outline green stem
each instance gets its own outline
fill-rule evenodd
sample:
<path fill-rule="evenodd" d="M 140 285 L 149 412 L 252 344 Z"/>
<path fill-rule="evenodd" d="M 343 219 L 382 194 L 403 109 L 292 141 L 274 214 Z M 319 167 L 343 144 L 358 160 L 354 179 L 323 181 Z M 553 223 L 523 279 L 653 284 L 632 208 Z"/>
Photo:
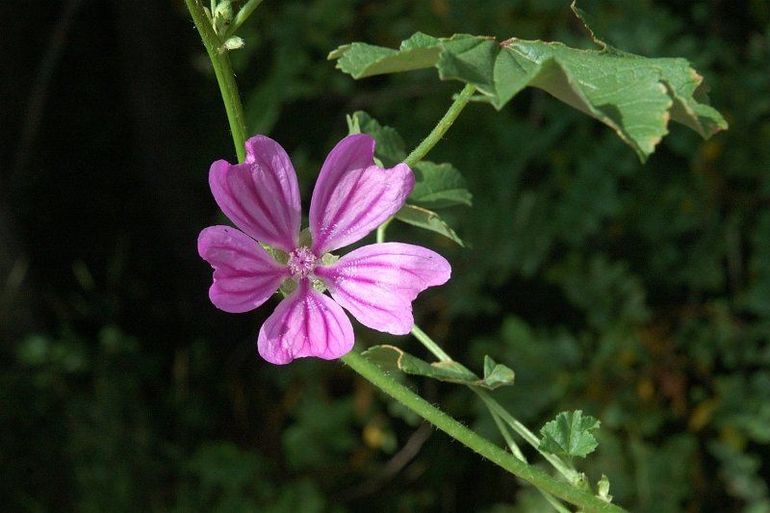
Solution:
<path fill-rule="evenodd" d="M 217 35 L 211 25 L 199 0 L 185 0 L 188 9 L 201 37 L 212 64 L 221 93 L 232 135 L 238 161 L 243 162 L 245 158 L 245 150 L 244 145 L 247 135 L 244 113 L 237 86 L 227 50 L 222 48 L 223 41 Z"/>
<path fill-rule="evenodd" d="M 540 492 L 547 501 L 559 513 L 573 513 L 569 509 L 564 506 L 559 500 L 552 495 L 547 493 L 542 490 L 539 490 Z"/>
<path fill-rule="evenodd" d="M 507 411 L 485 391 L 477 387 L 470 387 L 483 401 L 497 423 L 500 420 L 504 421 L 528 443 L 542 454 L 545 459 L 561 474 L 571 483 L 576 483 L 579 478 L 579 473 L 567 463 L 558 456 L 539 450 L 540 439 Z M 411 332 L 423 345 L 427 349 L 440 361 L 444 362 L 453 361 L 451 357 L 428 335 L 415 324 Z M 501 430 L 505 438 L 506 432 Z M 382 242 L 379 237 L 378 231 L 378 242 Z"/>
<path fill-rule="evenodd" d="M 509 449 L 513 454 L 515 456 L 527 464 L 527 461 L 523 454 L 511 435 L 509 428 L 498 415 L 495 411 L 488 409 L 498 429 L 502 435 Z M 542 490 L 538 490 L 541 494 L 558 513 L 571 513 L 559 500 L 550 494 Z"/>
<path fill-rule="evenodd" d="M 522 459 L 506 452 L 461 424 L 408 389 L 395 381 L 358 353 L 354 351 L 342 358 L 352 369 L 422 417 L 478 453 L 522 479 L 531 483 L 543 492 L 563 499 L 580 507 L 587 512 L 608 513 L 624 513 L 623 510 L 571 485 L 557 481 L 544 472 L 528 465 Z M 184 0 L 198 30 L 213 66 L 225 107 L 238 159 L 241 163 L 245 157 L 244 145 L 247 134 L 242 104 L 227 51 L 222 48 L 223 40 L 217 36 L 199 0 Z M 405 160 L 410 166 L 422 159 L 448 129 L 468 102 L 475 89 L 470 85 L 465 87 L 435 128 Z M 450 357 L 421 330 L 415 326 L 412 332 L 439 360 L 450 361 Z M 262 0 L 250 0 L 239 12 L 228 36 L 244 22 Z M 506 420 L 500 412 L 492 411 L 495 421 Z M 378 232 L 378 240 L 384 240 L 386 224 Z M 509 435 L 506 439 L 512 447 L 517 447 Z"/>
<path fill-rule="evenodd" d="M 445 114 L 429 134 L 409 155 L 404 162 L 411 167 L 421 160 L 438 142 L 452 125 L 469 101 L 475 91 L 475 86 L 468 84 L 463 88 Z"/>
<path fill-rule="evenodd" d="M 626 513 L 622 509 L 572 485 L 555 479 L 540 469 L 531 466 L 482 437 L 428 402 L 403 385 L 399 383 L 355 350 L 342 357 L 343 361 L 355 371 L 390 396 L 401 403 L 432 424 L 477 453 L 518 477 L 528 482 L 543 491 L 577 506 L 587 513 Z"/>
<path fill-rule="evenodd" d="M 571 483 L 576 483 L 579 478 L 579 473 L 567 463 L 556 455 L 539 450 L 540 439 L 507 411 L 484 390 L 471 386 L 470 388 L 480 397 L 494 417 L 498 416 L 524 439 L 528 443 L 542 454 L 545 459 Z M 444 362 L 453 361 L 451 357 L 429 336 L 415 324 L 411 332 L 438 360 Z"/>
<path fill-rule="evenodd" d="M 450 356 L 423 331 L 415 324 L 410 332 L 439 360 L 445 362 L 453 361 Z"/>
<path fill-rule="evenodd" d="M 576 484 L 580 478 L 580 474 L 566 462 L 556 455 L 540 450 L 539 446 L 540 442 L 539 438 L 535 435 L 524 425 L 514 417 L 485 391 L 476 387 L 470 387 L 482 400 L 493 415 L 497 415 L 535 449 L 562 475 L 571 483 Z"/>
<path fill-rule="evenodd" d="M 257 7 L 261 4 L 263 0 L 249 0 L 237 13 L 229 29 L 228 29 L 224 39 L 231 37 L 249 17 Z"/>
<path fill-rule="evenodd" d="M 387 228 L 390 223 L 394 218 L 391 217 L 378 227 L 376 233 L 376 243 L 383 243 L 385 240 L 385 236 Z"/>
<path fill-rule="evenodd" d="M 508 447 L 515 456 L 524 462 L 527 463 L 526 459 L 519 447 L 511 435 L 509 428 L 496 413 L 490 410 L 490 413 L 498 429 L 502 435 Z"/>

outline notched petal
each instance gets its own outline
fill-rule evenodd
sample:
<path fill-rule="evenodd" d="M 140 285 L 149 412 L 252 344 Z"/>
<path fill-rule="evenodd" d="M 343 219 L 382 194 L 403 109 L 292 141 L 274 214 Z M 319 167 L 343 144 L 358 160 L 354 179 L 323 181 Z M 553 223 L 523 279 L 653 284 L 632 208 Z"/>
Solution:
<path fill-rule="evenodd" d="M 334 300 L 350 312 L 359 322 L 373 329 L 397 335 L 408 334 L 414 324 L 411 303 L 419 293 L 430 287 L 444 284 L 451 276 L 451 266 L 441 255 L 420 246 L 398 243 L 382 243 L 362 247 L 344 256 L 333 265 L 316 267 L 315 273 L 327 286 Z"/>
<path fill-rule="evenodd" d="M 373 161 L 374 141 L 369 135 L 355 134 L 345 138 L 331 151 L 322 168 L 311 200 L 310 227 L 313 237 L 313 251 L 318 255 L 346 246 L 366 236 L 402 207 L 414 186 L 414 177 L 412 171 L 405 163 L 386 169 L 376 166 Z"/>
<path fill-rule="evenodd" d="M 240 313 L 252 310 L 264 303 L 277 289 L 281 282 L 288 274 L 286 267 L 279 264 L 255 241 L 237 229 L 226 226 L 214 226 L 204 229 L 200 234 L 198 240 L 198 252 L 214 269 L 213 282 L 209 290 L 209 296 L 213 304 L 222 310 L 232 313 Z"/>
<path fill-rule="evenodd" d="M 265 136 L 254 136 L 246 142 L 246 161 L 242 164 L 231 164 L 224 160 L 215 161 L 210 168 L 209 181 L 216 202 L 231 221 L 244 232 L 255 239 L 289 252 L 296 247 L 301 217 L 300 195 L 295 171 L 285 150 L 275 141 Z"/>
<path fill-rule="evenodd" d="M 287 364 L 296 358 L 313 356 L 328 360 L 341 357 L 352 349 L 354 341 L 352 326 L 343 309 L 330 298 L 314 290 L 307 279 L 303 279 L 293 293 L 284 299 L 261 327 L 258 338 L 258 352 L 267 361 L 274 364 Z"/>

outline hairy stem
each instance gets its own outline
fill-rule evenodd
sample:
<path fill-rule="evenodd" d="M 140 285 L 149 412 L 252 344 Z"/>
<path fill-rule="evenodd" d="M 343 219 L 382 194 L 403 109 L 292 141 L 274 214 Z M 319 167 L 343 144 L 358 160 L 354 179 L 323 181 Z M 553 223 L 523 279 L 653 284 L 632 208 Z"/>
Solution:
<path fill-rule="evenodd" d="M 587 513 L 625 513 L 622 509 L 570 484 L 555 479 L 543 471 L 527 464 L 515 456 L 482 437 L 425 400 L 403 385 L 399 383 L 374 364 L 361 355 L 356 349 L 341 358 L 344 363 L 384 392 L 410 409 L 432 424 L 477 453 L 518 477 L 532 484 L 540 490 L 578 506 Z"/>
<path fill-rule="evenodd" d="M 502 435 L 509 449 L 513 454 L 515 456 L 526 463 L 527 461 L 523 454 L 511 435 L 508 428 L 496 413 L 490 410 L 490 413 L 498 429 Z M 559 500 L 543 490 L 538 490 L 541 494 L 558 513 L 571 513 Z"/>
<path fill-rule="evenodd" d="M 494 400 L 488 392 L 478 387 L 469 386 L 482 400 L 495 419 L 503 421 L 529 444 L 541 453 L 548 462 L 571 483 L 576 483 L 579 478 L 579 473 L 570 465 L 558 456 L 539 450 L 540 439 L 506 410 L 498 402 Z M 435 341 L 415 324 L 411 332 L 439 361 L 445 362 L 454 361 Z"/>
<path fill-rule="evenodd" d="M 188 9 L 204 44 L 212 64 L 221 93 L 231 131 L 237 157 L 239 162 L 243 162 L 245 158 L 245 151 L 244 144 L 247 136 L 247 132 L 242 104 L 227 50 L 222 47 L 223 42 L 215 32 L 207 17 L 200 0 L 185 0 Z"/>
<path fill-rule="evenodd" d="M 558 481 L 542 471 L 525 463 L 522 459 L 507 452 L 480 436 L 393 379 L 354 350 L 341 359 L 363 377 L 428 421 L 479 454 L 522 479 L 532 484 L 544 493 L 557 497 L 576 505 L 586 512 L 605 513 L 625 513 L 621 509 L 567 483 Z M 215 32 L 199 0 L 185 0 L 187 6 L 212 63 L 225 107 L 238 160 L 242 162 L 245 157 L 244 145 L 247 134 L 242 104 L 227 51 L 222 48 L 223 41 Z M 410 167 L 424 157 L 450 127 L 469 100 L 475 89 L 468 84 L 461 92 L 434 129 L 405 160 Z M 450 362 L 450 357 L 421 330 L 416 325 L 412 332 L 438 359 Z M 229 34 L 235 31 L 263 0 L 250 0 L 239 13 Z M 503 420 L 516 429 L 497 409 L 492 412 L 496 422 Z M 378 240 L 384 240 L 385 230 L 385 225 L 378 232 Z M 509 436 L 505 438 L 515 447 L 515 443 Z M 559 503 L 553 500 L 554 507 Z"/>
<path fill-rule="evenodd" d="M 562 475 L 570 482 L 574 484 L 578 482 L 580 475 L 575 469 L 558 456 L 539 449 L 540 439 L 535 435 L 524 425 L 514 417 L 485 391 L 477 387 L 471 387 L 474 392 L 480 397 L 492 414 L 497 416 L 534 448 Z"/>
<path fill-rule="evenodd" d="M 445 114 L 439 121 L 432 131 L 428 135 L 409 155 L 404 162 L 411 167 L 424 158 L 427 153 L 435 146 L 452 125 L 469 101 L 475 90 L 475 86 L 468 84 L 463 88 Z"/>

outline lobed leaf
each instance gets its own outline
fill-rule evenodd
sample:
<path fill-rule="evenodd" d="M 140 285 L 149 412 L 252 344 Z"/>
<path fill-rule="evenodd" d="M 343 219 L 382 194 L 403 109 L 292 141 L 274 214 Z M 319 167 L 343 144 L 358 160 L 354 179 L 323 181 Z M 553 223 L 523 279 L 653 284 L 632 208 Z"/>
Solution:
<path fill-rule="evenodd" d="M 336 67 L 356 79 L 375 75 L 407 71 L 428 68 L 434 66 L 440 54 L 439 39 L 422 33 L 417 32 L 408 39 L 403 41 L 398 50 L 357 42 L 339 47 L 328 55 L 328 59 L 334 59 L 338 60 Z"/>
<path fill-rule="evenodd" d="M 702 87 L 702 78 L 684 58 L 647 58 L 614 49 L 596 37 L 585 22 L 585 15 L 573 1 L 572 9 L 590 32 L 597 48 L 589 50 L 568 47 L 561 43 L 524 40 L 516 38 L 498 41 L 491 37 L 462 34 L 446 38 L 436 38 L 418 33 L 402 43 L 398 50 L 357 43 L 340 47 L 329 55 L 329 59 L 338 59 L 337 67 L 355 78 L 432 67 L 436 67 L 442 80 L 455 80 L 474 85 L 482 98 L 499 110 L 526 87 L 536 87 L 609 126 L 635 151 L 643 162 L 667 133 L 670 119 L 683 124 L 707 138 L 728 125 L 719 113 L 709 105 Z"/>
<path fill-rule="evenodd" d="M 540 450 L 563 456 L 571 457 L 576 456 L 584 457 L 594 451 L 598 444 L 593 432 L 599 428 L 600 422 L 592 416 L 583 416 L 581 409 L 571 412 L 562 412 L 557 415 L 554 420 L 547 422 L 540 431 L 542 439 L 539 446 Z"/>

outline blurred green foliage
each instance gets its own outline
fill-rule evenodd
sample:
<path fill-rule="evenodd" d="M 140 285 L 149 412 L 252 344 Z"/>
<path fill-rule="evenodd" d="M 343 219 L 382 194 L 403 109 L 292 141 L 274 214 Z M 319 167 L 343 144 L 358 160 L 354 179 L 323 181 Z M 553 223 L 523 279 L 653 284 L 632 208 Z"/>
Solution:
<path fill-rule="evenodd" d="M 216 89 L 184 10 L 174 1 L 140 15 L 166 20 L 150 53 L 177 56 L 163 99 L 178 101 L 177 111 L 154 98 L 130 96 L 148 69 L 130 58 L 139 51 L 121 2 L 115 1 L 94 24 L 91 10 L 80 11 L 61 64 L 60 84 L 49 99 L 35 154 L 14 176 L 4 175 L 3 206 L 10 210 L 29 270 L 24 289 L 14 290 L 3 275 L 0 307 L 31 320 L 22 330 L 2 329 L 7 341 L 0 351 L 0 503 L 5 511 L 179 511 L 253 512 L 462 511 L 535 513 L 548 510 L 541 497 L 438 433 L 421 431 L 413 416 L 385 400 L 338 363 L 303 361 L 278 369 L 258 360 L 254 346 L 258 327 L 269 308 L 238 317 L 215 311 L 205 298 L 210 273 L 194 253 L 194 235 L 217 216 L 205 182 L 208 164 L 232 152 Z M 770 10 L 762 0 L 732 2 L 594 1 L 595 27 L 614 47 L 652 57 L 686 57 L 705 76 L 713 105 L 725 114 L 732 128 L 708 141 L 677 125 L 644 167 L 611 130 L 538 91 L 527 90 L 499 113 L 489 106 L 472 104 L 428 158 L 460 168 L 474 198 L 474 207 L 457 206 L 442 213 L 470 249 L 399 223 L 389 228 L 391 239 L 422 242 L 445 254 L 455 266 L 451 283 L 423 296 L 416 306 L 417 321 L 460 362 L 481 362 L 486 354 L 516 371 L 516 384 L 492 392 L 513 413 L 535 430 L 561 410 L 580 409 L 601 421 L 598 450 L 579 464 L 594 482 L 607 473 L 615 500 L 635 512 L 770 512 L 770 493 L 765 479 L 770 457 Z M 458 87 L 426 71 L 355 81 L 335 70 L 326 53 L 353 40 L 391 47 L 417 30 L 440 37 L 462 32 L 586 44 L 587 37 L 562 0 L 371 0 L 289 0 L 263 3 L 244 29 L 245 48 L 232 53 L 252 132 L 270 133 L 291 152 L 306 196 L 325 152 L 347 131 L 345 115 L 361 109 L 399 131 L 411 149 L 445 111 Z M 464 387 L 410 379 L 422 394 L 489 437 L 497 437 L 492 419 Z M 153 158 L 145 175 L 136 171 L 152 144 L 137 134 L 151 133 L 157 143 L 167 131 L 138 122 L 133 129 L 107 109 L 86 108 L 77 98 L 100 98 L 128 119 L 148 101 L 154 113 L 174 120 L 171 144 L 155 155 L 181 154 L 174 164 Z M 19 17 L 10 21 L 38 33 L 8 66 L 27 85 L 56 13 L 43 1 L 35 28 Z M 392 343 L 427 359 L 416 341 L 388 337 L 356 326 L 361 344 Z M 22 123 L 25 88 L 4 86 L 11 121 Z M 81 71 L 84 60 L 129 63 L 121 70 Z M 16 133 L 2 132 L 15 149 Z"/>

